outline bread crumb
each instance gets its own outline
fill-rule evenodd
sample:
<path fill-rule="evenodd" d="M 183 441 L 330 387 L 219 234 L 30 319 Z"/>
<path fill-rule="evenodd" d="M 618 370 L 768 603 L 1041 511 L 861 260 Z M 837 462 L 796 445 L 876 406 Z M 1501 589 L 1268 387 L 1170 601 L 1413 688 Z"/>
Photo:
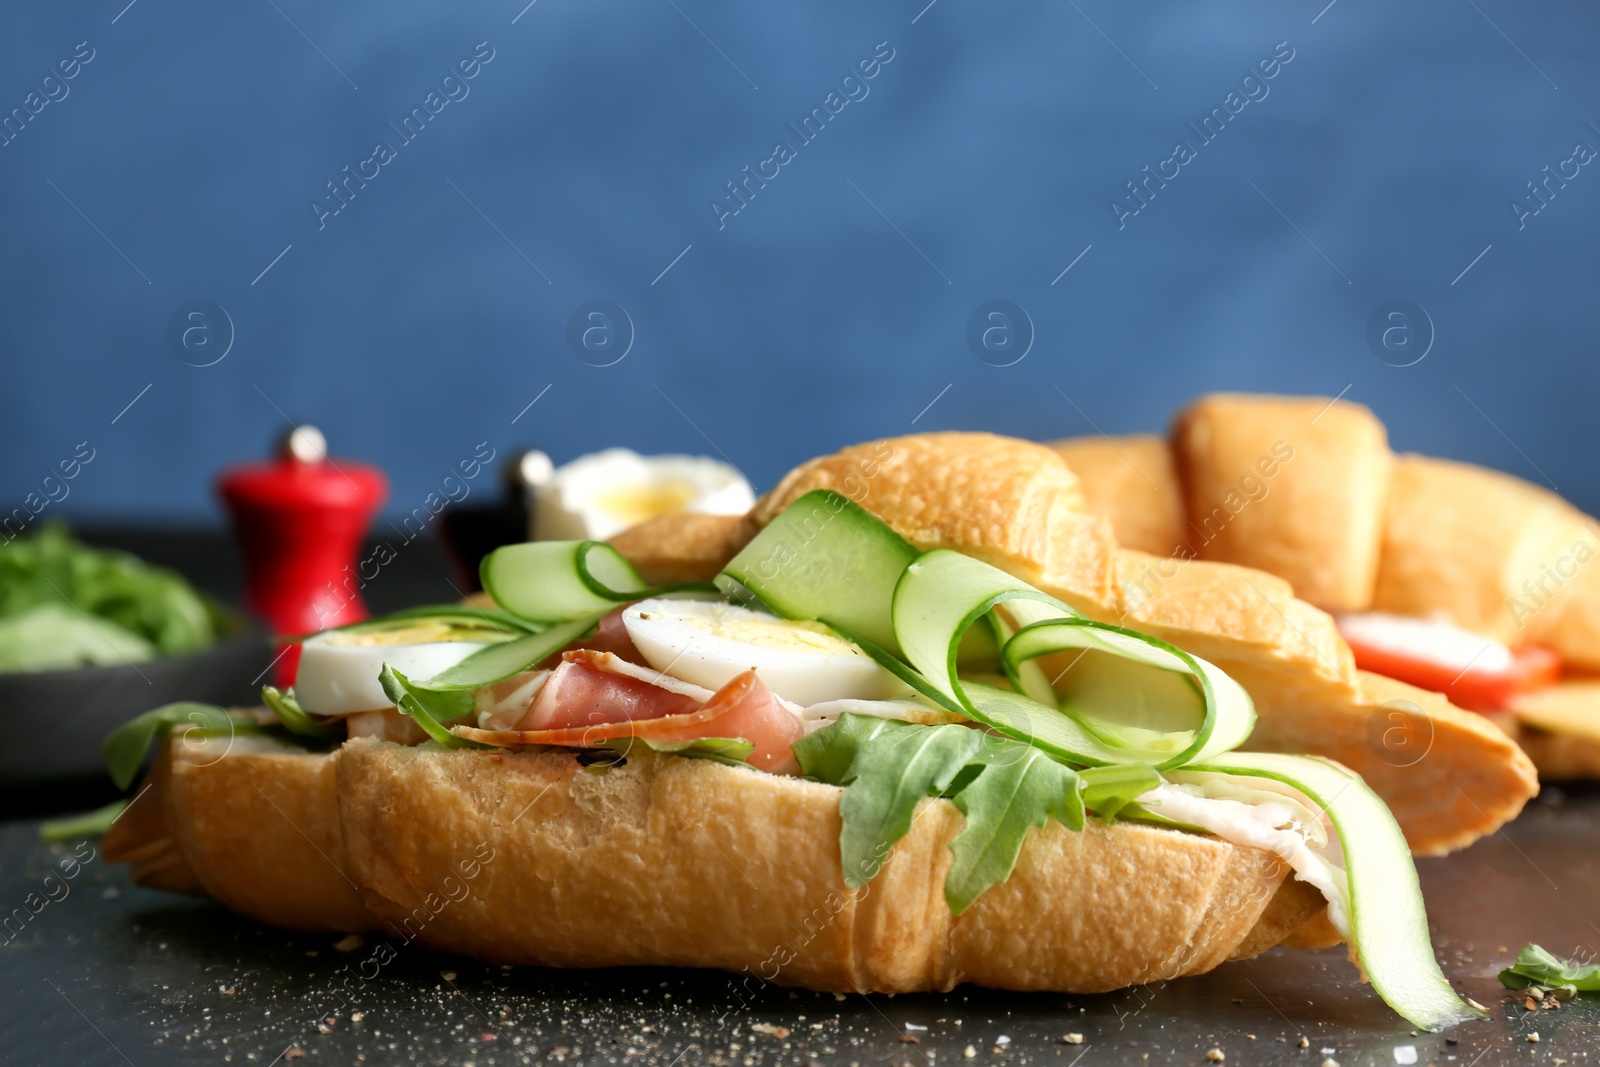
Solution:
<path fill-rule="evenodd" d="M 1226 1057 L 1225 1053 L 1221 1050 L 1217 1048 L 1213 1048 L 1205 1054 L 1207 1060 L 1214 1062 L 1221 1062 L 1225 1061 Z"/>
<path fill-rule="evenodd" d="M 336 942 L 332 947 L 337 951 L 347 953 L 357 950 L 365 945 L 365 939 L 361 934 L 353 933 Z"/>
<path fill-rule="evenodd" d="M 971 1059 L 976 1057 L 977 1052 L 974 1046 L 969 1043 L 965 1048 L 963 1054 L 965 1058 Z"/>
<path fill-rule="evenodd" d="M 1528 1043 L 1539 1043 L 1541 1039 L 1538 1032 L 1534 1031 L 1529 1034 L 1526 1039 Z"/>
<path fill-rule="evenodd" d="M 1084 1034 L 1077 1032 L 1066 1033 L 1062 1039 L 1064 1043 L 1078 1045 L 1084 1043 Z"/>
<path fill-rule="evenodd" d="M 1330 1057 L 1325 1059 L 1319 1067 L 1340 1067 L 1339 1063 Z"/>
<path fill-rule="evenodd" d="M 1298 1047 L 1304 1049 L 1309 1048 L 1310 1044 L 1308 1037 L 1302 1036 L 1298 1043 Z"/>
<path fill-rule="evenodd" d="M 288 1060 L 293 1060 L 303 1058 L 307 1055 L 304 1049 L 297 1046 L 292 1045 L 283 1053 L 283 1059 Z"/>
<path fill-rule="evenodd" d="M 755 1023 L 750 1026 L 751 1031 L 771 1036 L 778 1040 L 783 1040 L 791 1034 L 788 1028 L 766 1023 Z"/>
<path fill-rule="evenodd" d="M 439 973 L 442 979 L 448 982 L 454 982 L 457 978 L 457 973 L 453 971 L 444 971 Z"/>

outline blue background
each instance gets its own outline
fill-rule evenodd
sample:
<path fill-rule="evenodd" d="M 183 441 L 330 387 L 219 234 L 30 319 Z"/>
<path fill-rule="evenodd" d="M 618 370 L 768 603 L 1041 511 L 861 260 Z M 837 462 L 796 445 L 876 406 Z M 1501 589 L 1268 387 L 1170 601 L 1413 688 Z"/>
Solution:
<path fill-rule="evenodd" d="M 1600 303 L 1593 298 L 1600 174 L 1587 166 L 1520 232 L 1509 201 L 1581 141 L 1600 147 L 1600 12 L 1575 2 L 1524 8 L 1503 1 L 1078 4 L 715 4 L 700 0 L 312 4 L 302 0 L 95 0 L 10 7 L 0 37 L 0 111 L 15 107 L 82 40 L 96 56 L 0 155 L 0 344 L 8 390 L 0 431 L 0 501 L 8 512 L 84 439 L 97 453 L 52 512 L 81 520 L 221 521 L 209 485 L 221 465 L 262 454 L 290 417 L 322 426 L 338 454 L 377 463 L 392 477 L 391 513 L 410 511 L 478 441 L 542 446 L 560 460 L 607 445 L 726 454 L 763 489 L 795 462 L 853 441 L 917 429 L 984 428 L 1038 438 L 1155 428 L 1193 394 L 1224 388 L 1348 395 L 1386 418 L 1395 446 L 1474 460 L 1553 484 L 1590 511 L 1600 509 L 1600 472 L 1591 461 Z M 495 59 L 324 229 L 309 205 L 347 163 L 353 167 L 481 40 Z M 882 40 L 895 56 L 816 140 L 720 231 L 708 201 L 760 160 Z M 1122 230 L 1107 203 L 1147 164 L 1154 166 L 1282 40 L 1295 59 Z M 1396 297 L 1420 303 L 1437 329 L 1428 357 L 1404 369 L 1380 361 L 1364 339 L 1369 314 Z M 972 310 L 993 297 L 1020 304 L 1037 328 L 1032 351 L 1013 367 L 986 365 L 964 339 Z M 622 305 L 637 329 L 627 358 L 609 368 L 586 365 L 565 342 L 572 310 L 597 297 Z M 227 358 L 203 369 L 179 360 L 165 338 L 173 309 L 196 298 L 222 305 L 236 330 Z"/>

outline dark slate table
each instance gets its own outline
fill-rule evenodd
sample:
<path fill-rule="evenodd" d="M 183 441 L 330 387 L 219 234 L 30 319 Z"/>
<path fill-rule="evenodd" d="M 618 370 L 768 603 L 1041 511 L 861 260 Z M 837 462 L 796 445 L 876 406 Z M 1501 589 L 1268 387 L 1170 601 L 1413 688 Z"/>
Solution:
<path fill-rule="evenodd" d="M 1493 976 L 1524 941 L 1535 940 L 1560 953 L 1593 955 L 1600 942 L 1600 791 L 1566 795 L 1549 788 L 1513 826 L 1458 856 L 1420 862 L 1440 958 L 1463 992 L 1492 1008 L 1493 1021 L 1462 1025 L 1447 1035 L 1414 1035 L 1356 977 L 1339 949 L 1310 954 L 1280 950 L 1194 978 L 1095 996 L 997 993 L 963 986 L 947 995 L 839 997 L 769 988 L 751 998 L 717 973 L 643 969 L 578 972 L 498 968 L 405 946 L 383 967 L 374 966 L 376 939 L 354 948 L 334 936 L 291 934 L 255 926 L 215 905 L 132 887 L 122 869 L 106 867 L 91 842 L 40 846 L 34 822 L 13 822 L 0 831 L 0 906 L 38 912 L 11 923 L 0 951 L 0 1061 L 18 1064 L 276 1064 L 304 1058 L 308 1063 L 520 1064 L 537 1062 L 631 1064 L 1015 1064 L 1208 1063 L 1207 1052 L 1218 1048 L 1230 1064 L 1417 1064 L 1594 1063 L 1600 1050 L 1600 997 L 1533 1014 Z M 83 860 L 75 878 L 45 881 L 67 856 Z"/>
<path fill-rule="evenodd" d="M 124 870 L 103 864 L 94 841 L 40 846 L 34 821 L 0 823 L 0 935 L 0 1063 L 113 1065 L 314 1063 L 732 1065 L 1025 1064 L 1210 1064 L 1206 1053 L 1219 1049 L 1228 1064 L 1428 1064 L 1485 1067 L 1493 1063 L 1591 1065 L 1600 1060 L 1600 997 L 1532 1013 L 1494 975 L 1530 939 L 1562 954 L 1594 958 L 1600 948 L 1600 788 L 1547 788 L 1517 822 L 1458 856 L 1419 862 L 1441 961 L 1461 990 L 1491 1008 L 1492 1021 L 1462 1025 L 1447 1035 L 1414 1035 L 1356 976 L 1340 949 L 1311 954 L 1280 950 L 1203 976 L 1097 996 L 1019 995 L 962 987 L 947 995 L 844 997 L 768 988 L 751 997 L 717 973 L 658 970 L 571 972 L 491 967 L 409 946 L 375 969 L 376 938 L 354 947 L 333 936 L 291 934 L 255 926 L 212 904 L 131 887 Z M 235 592 L 228 551 L 215 540 L 123 537 L 109 539 L 183 567 L 223 596 Z M 431 548 L 369 590 L 377 610 L 450 597 L 441 557 Z M 27 797 L 32 811 L 88 805 L 90 785 Z M 46 880 L 70 856 L 75 877 Z"/>

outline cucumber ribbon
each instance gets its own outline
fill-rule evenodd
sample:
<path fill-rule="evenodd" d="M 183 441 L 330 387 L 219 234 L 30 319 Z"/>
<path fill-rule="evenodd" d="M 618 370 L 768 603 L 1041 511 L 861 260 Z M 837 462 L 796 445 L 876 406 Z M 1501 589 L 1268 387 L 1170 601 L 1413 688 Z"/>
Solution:
<path fill-rule="evenodd" d="M 1411 1024 L 1433 1031 L 1479 1015 L 1456 996 L 1434 958 L 1417 876 L 1404 837 L 1384 803 L 1354 774 L 1324 759 L 1234 752 L 1250 736 L 1255 720 L 1254 706 L 1242 687 L 1215 666 L 1154 637 L 1094 619 L 986 562 L 949 550 L 921 551 L 838 492 L 817 489 L 802 496 L 764 528 L 726 567 L 711 590 L 705 586 L 649 587 L 614 547 L 596 542 L 541 542 L 500 547 L 482 565 L 483 586 L 507 615 L 539 629 L 481 650 L 430 680 L 412 681 L 385 670 L 384 684 L 399 708 L 421 721 L 436 741 L 454 737 L 442 723 L 471 709 L 466 691 L 524 671 L 588 632 L 617 604 L 669 593 L 708 590 L 794 620 L 820 621 L 851 640 L 926 698 L 1078 769 L 1147 766 L 1166 771 L 1206 771 L 1283 783 L 1302 793 L 1330 822 L 1342 847 L 1350 902 L 1348 936 L 1377 992 Z M 1005 677 L 977 678 L 960 667 L 976 655 L 995 661 Z"/>
<path fill-rule="evenodd" d="M 1276 781 L 1300 791 L 1329 819 L 1342 847 L 1349 886 L 1350 930 L 1346 931 L 1376 991 L 1401 1015 L 1420 1028 L 1437 1030 L 1480 1015 L 1454 993 L 1434 957 L 1419 884 L 1408 846 L 1390 811 L 1356 774 L 1318 758 L 1233 752 L 1254 729 L 1254 705 L 1241 687 L 1215 666 L 1153 637 L 1085 617 L 1061 601 L 980 560 L 949 550 L 919 551 L 854 503 L 832 491 L 806 493 L 771 522 L 726 568 L 716 583 L 729 598 L 759 602 L 781 616 L 822 621 L 856 642 L 888 668 L 939 704 L 1081 767 L 1148 763 L 1160 770 L 1195 769 Z M 1006 688 L 962 678 L 957 663 L 986 622 L 1010 685 Z M 1040 661 L 1064 658 L 1054 680 Z"/>
<path fill-rule="evenodd" d="M 379 681 L 397 708 L 417 721 L 432 740 L 450 748 L 486 747 L 454 735 L 444 724 L 473 710 L 472 691 L 527 671 L 575 641 L 592 633 L 606 614 L 625 603 L 656 596 L 696 592 L 716 594 L 715 588 L 702 582 L 649 586 L 627 559 L 611 545 L 594 541 L 562 542 L 551 541 L 506 545 L 487 555 L 480 568 L 480 581 L 500 610 L 464 609 L 520 633 L 505 640 L 488 645 L 430 679 L 411 679 L 385 666 Z M 414 616 L 431 616 L 437 609 L 417 609 Z M 393 616 L 359 625 L 381 624 Z"/>

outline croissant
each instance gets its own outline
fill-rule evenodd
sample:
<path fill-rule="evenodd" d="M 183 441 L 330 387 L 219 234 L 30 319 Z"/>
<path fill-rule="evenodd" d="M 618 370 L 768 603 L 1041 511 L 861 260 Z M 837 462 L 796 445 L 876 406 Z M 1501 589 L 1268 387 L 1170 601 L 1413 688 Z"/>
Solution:
<path fill-rule="evenodd" d="M 1450 637 L 1483 654 L 1430 685 L 1474 706 L 1519 740 L 1545 776 L 1600 776 L 1600 689 L 1582 673 L 1600 671 L 1600 568 L 1587 567 L 1600 545 L 1596 524 L 1559 496 L 1520 479 L 1466 463 L 1390 452 L 1384 426 L 1365 406 L 1340 400 L 1215 393 L 1179 412 L 1167 441 L 1150 435 L 1067 439 L 1050 445 L 1078 476 L 1086 510 L 1108 520 L 1124 542 L 1155 554 L 1257 567 L 1285 580 L 1298 597 L 1338 615 L 1349 634 L 1395 633 L 1394 622 L 1425 641 L 1447 622 Z M 1402 676 L 1422 670 L 1410 645 L 1384 647 L 1386 638 L 1359 659 Z M 1503 668 L 1502 683 L 1484 691 L 1473 680 Z M 1517 682 L 1522 663 L 1549 663 Z M 1550 683 L 1557 656 L 1565 677 Z"/>
<path fill-rule="evenodd" d="M 364 738 L 320 754 L 242 737 L 194 742 L 176 735 L 167 742 L 146 788 L 104 839 L 108 862 L 130 862 L 141 885 L 207 895 L 252 919 L 293 929 L 379 933 L 389 949 L 412 942 L 505 964 L 580 967 L 666 965 L 725 968 L 753 992 L 763 982 L 840 992 L 947 990 L 964 981 L 997 988 L 1102 991 L 1205 971 L 1283 943 L 1316 948 L 1337 942 L 1319 893 L 1270 853 L 1192 834 L 1127 823 L 1070 831 L 1055 822 L 1031 833 L 1014 873 L 959 916 L 951 916 L 942 889 L 961 815 L 948 800 L 928 800 L 876 879 L 853 891 L 842 880 L 838 787 L 695 760 L 639 752 L 605 774 L 589 773 L 568 753 L 437 752 Z"/>
<path fill-rule="evenodd" d="M 419 615 L 371 621 L 318 653 L 379 636 L 382 691 L 395 705 L 322 710 L 269 688 L 270 716 L 171 704 L 118 732 L 159 752 L 143 787 L 104 839 L 107 860 L 130 863 L 139 884 L 208 895 L 257 920 L 298 929 L 381 932 L 373 961 L 411 941 L 500 963 L 574 967 L 670 965 L 723 968 L 738 987 L 765 981 L 840 992 L 946 990 L 962 982 L 1015 990 L 1100 991 L 1203 971 L 1275 946 L 1322 947 L 1346 939 L 1380 994 L 1413 1024 L 1438 1029 L 1473 1015 L 1437 967 L 1407 846 L 1428 854 L 1463 846 L 1514 816 L 1537 786 L 1530 761 L 1507 735 L 1441 698 L 1359 670 L 1329 615 L 1294 597 L 1287 581 L 1238 565 L 1173 560 L 1117 545 L 1109 521 L 1089 513 L 1076 475 L 1049 447 L 986 434 L 931 434 L 866 443 L 797 467 L 745 517 L 668 516 L 601 545 L 567 542 L 506 546 L 484 567 L 495 613 L 445 606 L 434 615 L 520 629 L 416 686 L 401 673 L 396 636 Z M 847 637 L 886 609 L 901 674 L 971 715 L 917 706 L 918 719 L 880 719 L 865 696 L 788 705 L 746 667 L 714 692 L 691 683 L 722 627 L 767 627 L 866 659 Z M 1139 642 L 1139 664 L 1179 660 L 1193 672 L 1129 689 L 1143 718 L 1100 720 L 1071 699 L 1052 708 L 1011 655 L 1053 628 L 1103 643 L 1031 644 L 1038 657 Z M 699 640 L 703 661 L 652 671 L 614 651 L 649 629 L 678 610 L 714 610 L 715 624 L 676 648 L 673 665 Z M 986 711 L 939 674 L 982 618 L 1011 681 L 968 679 Z M 1433 731 L 1427 758 L 1407 764 L 1371 738 L 1397 700 L 1415 702 Z M 826 589 L 826 614 L 763 614 L 733 603 L 730 582 L 781 605 Z M 355 731 L 355 717 L 406 717 L 431 740 L 412 746 Z M 700 580 L 722 571 L 724 601 L 683 601 L 649 582 Z M 1177 689 L 1205 704 L 1204 725 L 1156 728 Z M 1316 752 L 1364 773 L 1372 790 L 1328 761 L 1235 752 L 1253 721 L 1257 748 Z M 858 709 L 809 734 L 802 720 L 831 702 Z M 829 621 L 854 590 L 863 603 L 849 628 Z M 1000 708 L 1026 705 L 1047 715 L 1006 721 Z M 1145 783 L 1115 803 L 1104 782 Z M 114 736 L 122 781 L 138 767 Z M 1086 670 L 1115 690 L 1132 677 Z M 806 556 L 805 543 L 832 529 L 821 550 Z M 783 758 L 758 759 L 772 734 Z M 862 835 L 883 846 L 863 862 Z M 992 743 L 993 762 L 967 762 Z"/>
<path fill-rule="evenodd" d="M 1295 597 L 1288 581 L 1261 571 L 1227 563 L 1177 560 L 1120 545 L 1110 522 L 1093 512 L 1093 481 L 1081 478 L 1051 447 L 983 433 L 932 433 L 865 443 L 799 466 L 757 503 L 749 518 L 663 516 L 618 535 L 612 542 L 656 580 L 655 566 L 677 577 L 710 578 L 763 525 L 809 489 L 832 488 L 858 501 L 919 548 L 947 547 L 980 558 L 1058 597 L 1091 618 L 1122 623 L 1209 660 L 1240 682 L 1254 699 L 1259 720 L 1246 749 L 1327 755 L 1357 771 L 1388 804 L 1417 854 L 1439 854 L 1463 847 L 1514 817 L 1538 788 L 1533 763 L 1503 730 L 1435 694 L 1359 669 L 1329 614 Z M 670 561 L 648 547 L 671 543 Z"/>

